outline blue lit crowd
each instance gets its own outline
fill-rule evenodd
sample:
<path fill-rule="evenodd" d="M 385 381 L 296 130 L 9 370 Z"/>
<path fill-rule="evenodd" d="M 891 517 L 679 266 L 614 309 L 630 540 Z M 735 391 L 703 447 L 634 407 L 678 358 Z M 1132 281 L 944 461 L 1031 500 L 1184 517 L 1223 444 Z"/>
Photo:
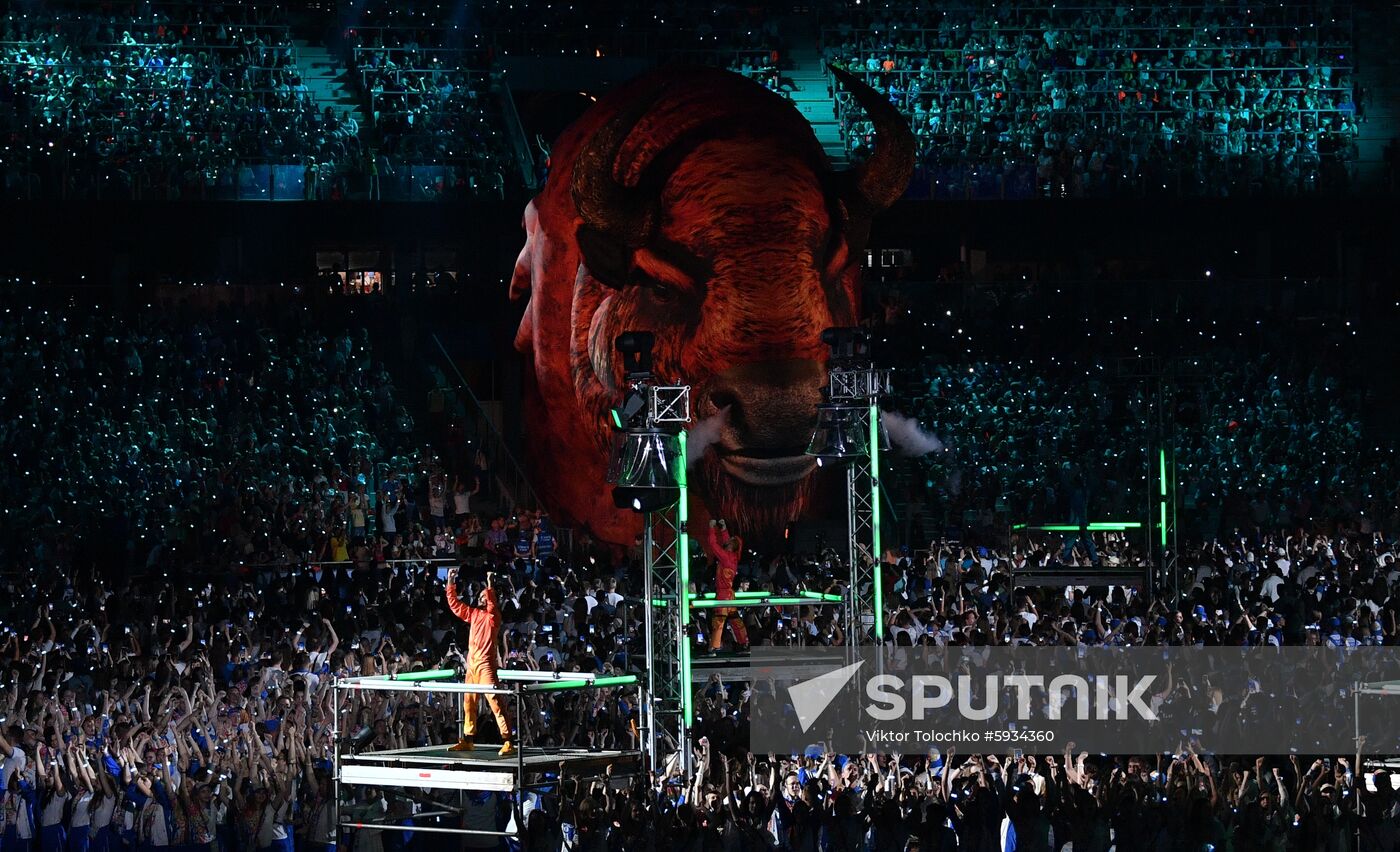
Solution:
<path fill-rule="evenodd" d="M 1200 196 L 1285 195 L 1346 188 L 1364 106 L 1356 83 L 1351 4 L 1240 6 L 1150 4 L 1132 7 L 1106 2 L 1001 5 L 885 3 L 873 8 L 852 3 L 831 16 L 823 32 L 828 59 L 880 88 L 909 118 L 922 147 L 920 191 L 935 197 L 1090 197 L 1163 194 Z M 872 144 L 870 123 L 843 97 L 840 112 L 848 147 L 859 152 Z"/>
<path fill-rule="evenodd" d="M 333 748 L 370 751 L 452 742 L 458 724 L 454 700 L 367 691 L 335 707 L 334 677 L 459 665 L 467 640 L 442 602 L 446 568 L 499 572 L 507 667 L 617 673 L 644 669 L 639 551 L 600 546 L 536 509 L 502 504 L 489 461 L 467 443 L 439 438 L 401 395 L 381 342 L 346 314 L 271 306 L 234 310 L 171 304 L 114 313 L 29 293 L 0 316 L 1 397 L 9 416 L 0 431 L 6 504 L 0 636 L 5 849 L 144 848 L 435 847 L 440 835 L 336 831 L 329 784 Z M 1135 393 L 1110 383 L 1062 388 L 1056 367 L 992 366 L 926 371 L 928 384 L 923 418 L 950 450 L 924 473 L 975 522 L 897 541 L 883 570 L 889 641 L 898 645 L 1388 645 L 1396 642 L 1399 570 L 1391 491 L 1367 503 L 1343 503 L 1343 479 L 1374 460 L 1365 445 L 1334 428 L 1355 418 L 1354 400 L 1322 374 L 1294 382 L 1249 360 L 1198 390 L 1203 421 L 1251 421 L 1235 439 L 1227 426 L 1182 444 L 1182 490 L 1210 488 L 1252 496 L 1181 508 L 1187 524 L 1160 598 L 1124 589 L 1012 589 L 1007 574 L 1028 564 L 1142 564 L 1140 540 L 1121 533 L 1096 534 L 1093 545 L 1046 536 L 989 537 L 974 515 L 997 510 L 1000 484 L 1056 474 L 994 441 L 1003 421 L 973 413 L 1023 399 L 1033 442 L 1076 433 L 1098 399 L 1132 408 Z M 817 743 L 800 755 L 769 754 L 750 745 L 747 684 L 714 679 L 697 693 L 695 771 L 685 775 L 674 760 L 646 775 L 556 779 L 552 789 L 514 801 L 492 794 L 469 799 L 469 816 L 521 834 L 521 849 L 603 849 L 708 848 L 821 850 L 954 849 L 1044 849 L 1347 849 L 1357 829 L 1369 845 L 1396 836 L 1396 802 L 1388 776 L 1334 754 L 1262 759 L 1187 752 L 1178 755 L 834 754 Z M 525 744 L 635 749 L 637 694 L 627 686 L 540 700 L 529 707 Z M 848 575 L 836 553 L 745 552 L 738 581 L 773 592 L 841 591 Z M 746 607 L 742 616 L 754 645 L 843 645 L 853 629 L 834 607 Z M 434 793 L 361 787 L 341 814 L 431 827 L 455 824 L 431 812 Z M 1327 466 L 1270 451 L 1327 431 Z M 1299 473 L 1340 478 L 1321 490 L 1288 491 Z M 1268 451 L 1214 458 L 1246 435 Z M 1247 389 L 1241 410 L 1215 411 L 1230 386 Z M 1079 460 L 1094 442 L 1077 435 L 1058 450 Z M 696 653 L 710 645 L 708 618 L 695 619 Z M 694 566 L 700 592 L 713 587 L 706 557 Z M 1187 689 L 1189 707 L 1211 699 Z"/>

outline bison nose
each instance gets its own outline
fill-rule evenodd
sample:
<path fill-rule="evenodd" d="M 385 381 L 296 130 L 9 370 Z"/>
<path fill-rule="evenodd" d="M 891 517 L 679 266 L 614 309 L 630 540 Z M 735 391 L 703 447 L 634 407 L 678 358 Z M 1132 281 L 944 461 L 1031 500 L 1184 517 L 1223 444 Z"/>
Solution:
<path fill-rule="evenodd" d="M 701 407 L 701 415 L 709 416 L 727 408 L 725 426 L 717 446 L 719 452 L 746 455 L 801 454 L 811 434 L 826 377 L 825 366 L 816 360 L 788 359 L 757 362 L 736 366 L 713 377 Z"/>

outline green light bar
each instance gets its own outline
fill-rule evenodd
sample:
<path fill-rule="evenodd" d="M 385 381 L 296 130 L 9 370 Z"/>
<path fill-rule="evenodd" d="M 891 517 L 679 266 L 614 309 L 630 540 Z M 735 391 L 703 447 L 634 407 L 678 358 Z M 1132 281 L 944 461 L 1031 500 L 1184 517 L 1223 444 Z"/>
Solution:
<path fill-rule="evenodd" d="M 831 602 L 841 602 L 844 600 L 841 595 L 833 593 L 825 593 L 807 590 L 800 592 L 801 596 L 815 600 Z"/>
<path fill-rule="evenodd" d="M 734 598 L 753 598 L 769 596 L 771 592 L 759 590 L 752 590 L 748 591 L 735 591 L 732 593 Z M 712 600 L 716 598 L 716 593 L 712 592 L 705 593 L 693 593 L 689 594 L 689 600 Z"/>
<path fill-rule="evenodd" d="M 738 608 L 747 607 L 774 606 L 791 606 L 812 605 L 818 602 L 809 597 L 787 596 L 774 596 L 762 598 L 750 598 L 727 600 L 700 600 L 689 603 L 689 607 L 695 609 Z"/>
<path fill-rule="evenodd" d="M 1167 491 L 1168 487 L 1165 449 L 1161 448 L 1159 452 L 1159 481 L 1161 498 L 1160 503 L 1160 527 L 1161 546 L 1164 552 L 1167 547 L 1168 536 L 1167 523 Z"/>
<path fill-rule="evenodd" d="M 879 447 L 880 443 L 878 402 L 871 401 L 869 416 L 869 445 L 871 482 L 872 492 L 871 496 L 872 556 L 874 560 L 874 610 L 876 643 L 883 641 L 884 629 L 883 591 L 882 573 L 883 555 L 881 543 L 880 484 L 880 468 Z"/>
<path fill-rule="evenodd" d="M 416 672 L 401 673 L 385 676 L 385 679 L 396 681 L 427 681 L 451 679 L 458 676 L 457 671 L 450 669 L 436 669 Z"/>
<path fill-rule="evenodd" d="M 609 410 L 614 426 L 619 430 L 623 429 L 623 423 L 618 409 L 614 408 L 610 408 Z"/>
<path fill-rule="evenodd" d="M 658 608 L 665 608 L 669 606 L 669 603 L 665 599 L 655 598 L 651 600 L 651 605 Z"/>
<path fill-rule="evenodd" d="M 1142 527 L 1142 522 L 1094 522 L 1087 525 L 1088 531 L 1123 531 L 1129 529 L 1138 529 Z M 1079 525 L 1068 524 L 1028 525 L 1023 523 L 1013 525 L 1013 529 L 1026 529 L 1040 531 L 1065 532 L 1074 532 L 1080 529 Z"/>
<path fill-rule="evenodd" d="M 548 681 L 525 687 L 523 691 L 534 692 L 551 691 L 592 687 L 606 687 L 633 684 L 637 682 L 637 677 L 633 675 L 616 676 L 596 678 L 592 681 L 574 680 Z"/>
<path fill-rule="evenodd" d="M 680 662 L 682 718 L 687 731 L 693 722 L 693 691 L 691 687 L 691 649 L 689 638 L 690 603 L 688 596 L 690 573 L 690 557 L 688 527 L 688 478 L 686 466 L 688 435 L 684 428 L 677 435 L 679 460 L 677 467 L 677 476 L 679 491 L 677 534 L 679 538 L 677 545 L 679 585 L 677 593 L 679 607 L 678 656 Z"/>

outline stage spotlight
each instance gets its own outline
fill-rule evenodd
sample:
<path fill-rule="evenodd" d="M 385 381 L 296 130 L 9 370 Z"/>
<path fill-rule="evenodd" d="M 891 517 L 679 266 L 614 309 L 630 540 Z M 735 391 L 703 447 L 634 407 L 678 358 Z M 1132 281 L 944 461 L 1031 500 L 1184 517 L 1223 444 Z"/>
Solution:
<path fill-rule="evenodd" d="M 653 365 L 652 354 L 655 337 L 650 331 L 626 331 L 615 338 L 615 348 L 622 356 L 626 381 L 633 382 L 651 378 Z"/>
<path fill-rule="evenodd" d="M 846 404 L 825 402 L 818 405 L 818 420 L 806 452 L 807 455 L 816 456 L 819 467 L 866 455 L 869 450 L 866 435 L 868 428 L 862 416 L 864 409 Z"/>
<path fill-rule="evenodd" d="M 611 411 L 614 428 L 618 429 L 609 471 L 609 481 L 614 483 L 613 498 L 615 507 L 645 513 L 655 512 L 673 505 L 680 499 L 684 475 L 685 454 L 679 434 L 689 419 L 689 386 L 654 384 L 652 377 L 652 349 L 655 337 L 649 332 L 629 331 L 615 338 L 615 347 L 622 357 L 628 385 L 622 404 Z"/>
<path fill-rule="evenodd" d="M 641 512 L 655 511 L 673 505 L 679 497 L 679 483 L 676 466 L 683 463 L 677 436 L 652 428 L 627 431 L 618 452 L 616 464 L 616 483 L 613 492 L 615 506 Z"/>

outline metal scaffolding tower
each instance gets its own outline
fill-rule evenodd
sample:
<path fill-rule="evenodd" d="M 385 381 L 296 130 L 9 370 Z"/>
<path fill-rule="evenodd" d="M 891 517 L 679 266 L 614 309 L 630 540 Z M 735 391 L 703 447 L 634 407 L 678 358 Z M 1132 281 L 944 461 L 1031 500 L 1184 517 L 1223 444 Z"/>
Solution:
<path fill-rule="evenodd" d="M 670 735 L 681 752 L 683 769 L 689 771 L 689 727 L 693 720 L 692 693 L 690 682 L 690 647 L 686 630 L 689 620 L 689 540 L 687 534 L 687 491 L 682 467 L 681 498 L 674 506 L 645 514 L 643 536 L 645 618 L 648 703 L 644 736 L 645 751 L 652 769 L 658 768 L 663 755 L 668 751 L 665 740 Z M 681 447 L 684 454 L 685 436 L 681 432 Z"/>
<path fill-rule="evenodd" d="M 689 727 L 694 718 L 690 686 L 690 645 L 687 638 L 690 602 L 686 593 L 689 585 L 688 491 L 686 468 L 686 424 L 690 418 L 690 387 L 686 385 L 652 385 L 649 370 L 636 373 L 634 384 L 616 419 L 625 423 L 624 447 L 634 438 L 639 443 L 619 451 L 612 478 L 615 483 L 628 483 L 632 506 L 643 518 L 644 643 L 646 662 L 647 703 L 643 711 L 643 750 L 653 770 L 659 769 L 663 756 L 674 747 L 680 750 L 683 768 L 690 769 Z M 625 495 L 618 505 L 629 503 Z"/>
<path fill-rule="evenodd" d="M 880 581 L 880 564 L 882 557 L 880 522 L 880 452 L 888 447 L 888 437 L 880 422 L 879 398 L 891 390 L 891 371 L 874 368 L 869 356 L 869 334 L 863 329 L 830 329 L 823 337 L 834 347 L 826 397 L 834 404 L 851 406 L 861 428 L 866 434 L 865 451 L 850 457 L 846 473 L 848 544 L 847 556 L 850 573 L 851 622 L 848 641 L 854 646 L 861 645 L 863 632 L 868 629 L 878 645 L 884 635 L 883 585 Z"/>

